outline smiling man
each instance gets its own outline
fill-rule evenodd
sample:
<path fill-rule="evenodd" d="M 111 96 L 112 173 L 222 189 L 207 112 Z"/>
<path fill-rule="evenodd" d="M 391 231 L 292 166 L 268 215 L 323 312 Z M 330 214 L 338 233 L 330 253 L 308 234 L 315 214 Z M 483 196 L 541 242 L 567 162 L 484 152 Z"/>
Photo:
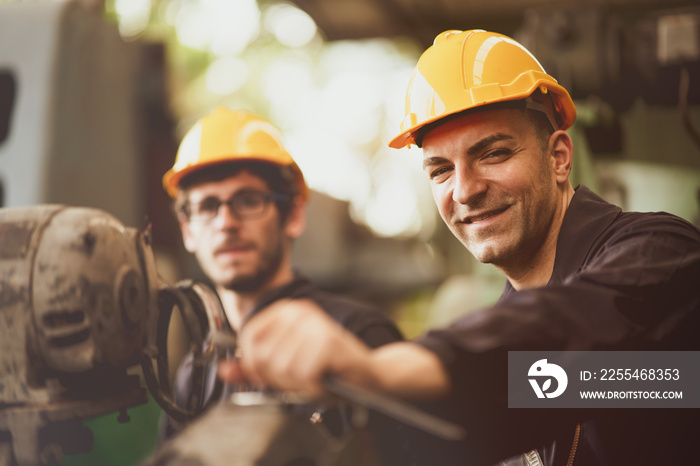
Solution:
<path fill-rule="evenodd" d="M 366 305 L 322 291 L 293 268 L 291 259 L 293 243 L 304 231 L 308 189 L 300 169 L 282 145 L 280 133 L 268 122 L 249 112 L 220 107 L 199 120 L 183 138 L 174 166 L 163 177 L 164 186 L 173 199 L 186 249 L 195 255 L 203 271 L 216 289 L 225 313 L 225 321 L 221 323 L 221 330 L 237 334 L 248 320 L 272 303 L 282 299 L 305 299 L 313 303 L 341 329 L 351 334 L 370 347 L 376 347 L 403 339 L 391 320 L 379 311 Z M 221 387 L 215 376 L 217 366 L 212 362 L 205 372 L 203 392 L 193 398 L 202 400 L 195 409 L 199 411 L 227 397 L 232 390 L 252 390 L 246 385 Z M 174 388 L 176 400 L 181 407 L 188 406 L 193 395 L 191 379 L 193 356 L 189 353 L 178 371 Z M 348 427 L 341 410 L 324 411 L 320 406 L 313 414 L 316 422 L 331 417 L 328 427 L 337 433 Z M 165 425 L 166 435 L 171 433 L 173 424 Z"/>
<path fill-rule="evenodd" d="M 423 140 L 424 156 L 423 167 L 431 182 L 436 203 L 443 219 L 453 233 L 480 262 L 493 264 L 504 272 L 516 289 L 546 284 L 551 272 L 559 228 L 574 191 L 568 180 L 571 163 L 571 140 L 563 131 L 554 138 L 551 155 L 549 149 L 549 133 L 545 131 L 533 131 L 533 125 L 549 123 L 536 121 L 529 110 L 511 110 L 501 109 L 460 116 L 430 131 Z"/>
<path fill-rule="evenodd" d="M 501 34 L 475 30 L 441 33 L 420 58 L 408 88 L 405 119 L 390 146 L 398 148 L 413 144 L 423 148 L 423 163 L 440 214 L 453 233 L 477 259 L 501 269 L 508 281 L 497 304 L 461 318 L 445 329 L 433 330 L 416 342 L 402 342 L 371 350 L 349 335 L 334 330 L 328 318 L 309 301 L 279 302 L 251 321 L 240 336 L 245 357 L 241 361 L 221 363 L 219 374 L 226 380 L 245 379 L 314 394 L 322 393 L 322 376 L 330 372 L 352 384 L 416 400 L 436 400 L 433 409 L 463 426 L 468 434 L 463 442 L 424 443 L 415 465 L 645 465 L 698 463 L 695 445 L 700 437 L 700 417 L 697 409 L 509 409 L 509 352 L 578 350 L 583 352 L 631 350 L 691 352 L 700 350 L 700 232 L 688 222 L 667 213 L 623 212 L 583 186 L 573 187 L 568 179 L 573 161 L 573 145 L 566 131 L 577 116 L 572 98 L 521 44 Z M 306 320 L 307 326 L 281 325 L 280 316 L 290 321 Z M 312 328 L 324 338 L 311 339 Z"/>

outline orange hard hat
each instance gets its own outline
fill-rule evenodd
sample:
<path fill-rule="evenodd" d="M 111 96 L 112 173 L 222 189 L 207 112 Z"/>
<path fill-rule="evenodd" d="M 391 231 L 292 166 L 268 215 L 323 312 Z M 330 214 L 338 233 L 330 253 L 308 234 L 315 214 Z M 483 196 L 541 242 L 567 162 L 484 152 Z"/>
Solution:
<path fill-rule="evenodd" d="M 421 56 L 410 80 L 405 101 L 405 117 L 401 125 L 400 133 L 389 142 L 389 147 L 400 148 L 416 143 L 415 134 L 424 126 L 462 111 L 500 102 L 527 100 L 536 90 L 550 97 L 554 113 L 555 129 L 568 129 L 576 118 L 575 106 L 569 94 L 552 76 L 548 75 L 534 56 L 523 46 L 511 38 L 501 34 L 479 30 L 460 31 L 452 30 L 439 34 L 432 45 Z"/>
<path fill-rule="evenodd" d="M 225 107 L 217 107 L 213 112 L 201 118 L 185 135 L 179 147 L 174 165 L 163 177 L 163 185 L 170 196 L 174 198 L 182 180 L 186 176 L 197 171 L 214 165 L 242 161 L 262 161 L 283 166 L 289 166 L 292 170 L 299 193 L 304 201 L 308 196 L 308 189 L 301 170 L 288 152 L 283 147 L 281 134 L 271 123 L 252 113 L 242 110 L 232 110 Z"/>

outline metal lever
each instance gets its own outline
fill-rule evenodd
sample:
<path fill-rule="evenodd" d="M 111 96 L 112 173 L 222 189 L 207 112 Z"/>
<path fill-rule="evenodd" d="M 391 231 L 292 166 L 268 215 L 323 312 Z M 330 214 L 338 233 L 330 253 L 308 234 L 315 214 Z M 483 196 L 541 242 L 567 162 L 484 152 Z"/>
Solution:
<path fill-rule="evenodd" d="M 347 383 L 332 375 L 327 375 L 322 380 L 323 387 L 331 394 L 382 413 L 400 421 L 447 440 L 463 440 L 467 434 L 462 427 L 421 410 L 404 402 Z M 217 346 L 236 347 L 236 335 L 225 332 L 217 331 L 212 336 L 212 343 Z"/>
<path fill-rule="evenodd" d="M 322 382 L 325 389 L 332 394 L 382 413 L 407 424 L 444 439 L 457 441 L 465 438 L 467 434 L 463 428 L 455 424 L 421 410 L 399 400 L 349 384 L 334 376 L 330 375 L 323 378 Z"/>

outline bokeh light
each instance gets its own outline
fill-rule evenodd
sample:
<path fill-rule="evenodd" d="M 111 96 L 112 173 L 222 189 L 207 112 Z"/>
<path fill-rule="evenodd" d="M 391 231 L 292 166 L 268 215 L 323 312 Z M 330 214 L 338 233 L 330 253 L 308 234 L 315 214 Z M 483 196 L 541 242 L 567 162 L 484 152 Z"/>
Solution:
<path fill-rule="evenodd" d="M 206 74 L 206 84 L 209 90 L 215 94 L 224 95 L 237 91 L 245 82 L 248 77 L 248 67 L 245 61 L 237 57 L 225 57 L 218 59 L 209 65 Z"/>
<path fill-rule="evenodd" d="M 136 36 L 143 32 L 148 25 L 151 9 L 151 0 L 115 0 L 114 4 L 114 8 L 119 20 L 119 29 L 121 34 L 126 37 L 131 37 Z"/>
<path fill-rule="evenodd" d="M 305 45 L 313 39 L 317 32 L 317 28 L 315 23 L 311 17 L 305 12 L 290 4 L 285 3 L 281 3 L 270 6 L 265 12 L 263 22 L 266 29 L 271 32 L 280 43 L 290 47 L 300 47 Z"/>
<path fill-rule="evenodd" d="M 202 115 L 216 105 L 246 108 L 270 119 L 283 133 L 289 149 L 301 167 L 311 188 L 350 203 L 352 216 L 383 236 L 429 234 L 434 225 L 434 205 L 425 202 L 427 181 L 420 170 L 420 156 L 387 148 L 387 141 L 396 134 L 403 115 L 405 89 L 419 52 L 416 44 L 380 38 L 366 40 L 326 42 L 309 15 L 291 3 L 247 0 L 115 0 L 114 7 L 122 32 L 138 33 L 150 16 L 171 29 L 178 45 L 189 52 L 177 55 L 188 62 L 180 65 L 180 70 L 189 70 L 174 100 L 181 117 L 190 123 L 194 115 Z M 192 63 L 200 67 L 195 72 Z"/>
<path fill-rule="evenodd" d="M 177 13 L 170 11 L 170 16 L 174 18 L 174 23 L 178 39 L 182 44 L 188 47 L 209 51 L 218 56 L 233 55 L 240 54 L 258 34 L 260 25 L 260 12 L 256 0 L 201 0 L 197 1 L 181 2 L 176 5 Z"/>

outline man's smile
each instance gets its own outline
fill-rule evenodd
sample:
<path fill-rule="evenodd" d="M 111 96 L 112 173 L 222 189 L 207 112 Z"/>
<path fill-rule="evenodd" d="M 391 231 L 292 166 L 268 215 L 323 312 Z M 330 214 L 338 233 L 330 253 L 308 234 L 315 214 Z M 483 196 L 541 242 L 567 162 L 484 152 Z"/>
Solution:
<path fill-rule="evenodd" d="M 496 209 L 486 211 L 463 217 L 457 223 L 467 224 L 467 225 L 484 223 L 484 222 L 497 216 L 509 209 L 510 205 L 504 207 Z"/>

